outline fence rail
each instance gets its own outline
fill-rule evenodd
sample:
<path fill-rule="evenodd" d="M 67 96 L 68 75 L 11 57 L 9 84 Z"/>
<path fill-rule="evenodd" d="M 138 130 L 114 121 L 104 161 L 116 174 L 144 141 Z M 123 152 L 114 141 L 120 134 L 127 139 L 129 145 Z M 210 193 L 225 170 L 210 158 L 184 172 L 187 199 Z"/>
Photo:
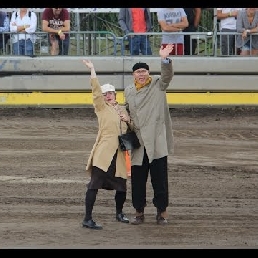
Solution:
<path fill-rule="evenodd" d="M 190 36 L 190 44 L 195 39 L 197 43 L 196 52 L 189 55 L 192 56 L 201 56 L 199 57 L 212 56 L 216 57 L 223 56 L 239 56 L 237 49 L 233 54 L 229 53 L 222 55 L 221 48 L 221 37 L 224 36 L 228 37 L 233 35 L 234 37 L 241 36 L 241 33 L 233 32 L 190 32 L 177 32 L 169 33 L 159 32 L 137 33 L 130 33 L 122 37 L 117 37 L 113 32 L 107 31 L 72 31 L 69 33 L 70 37 L 70 45 L 69 54 L 70 56 L 93 55 L 110 56 L 108 55 L 119 56 L 130 56 L 128 38 L 135 35 L 147 35 L 152 48 L 153 56 L 158 56 L 162 37 L 164 35 L 186 35 Z M 50 47 L 48 37 L 49 33 L 38 31 L 32 36 L 35 40 L 34 47 L 34 52 L 36 56 L 43 56 L 50 55 L 49 49 Z M 7 42 L 5 42 L 5 37 L 3 37 L 3 46 L 5 46 L 2 51 L 2 55 L 13 55 L 12 48 L 11 39 Z M 258 33 L 250 35 L 250 44 L 252 44 L 253 37 L 258 35 Z M 8 34 L 11 36 L 18 33 L 7 32 L 3 34 Z M 28 36 L 30 34 L 24 34 Z"/>

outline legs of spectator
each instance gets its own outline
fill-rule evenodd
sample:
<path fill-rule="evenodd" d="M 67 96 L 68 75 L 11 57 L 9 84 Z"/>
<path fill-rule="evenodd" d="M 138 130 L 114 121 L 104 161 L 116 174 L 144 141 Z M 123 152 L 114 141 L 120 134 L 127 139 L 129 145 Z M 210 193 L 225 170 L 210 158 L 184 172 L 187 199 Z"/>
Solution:
<path fill-rule="evenodd" d="M 174 44 L 174 47 L 171 53 L 169 54 L 172 55 L 184 55 L 184 44 L 178 43 L 179 44 Z M 163 47 L 166 47 L 167 44 L 162 44 Z"/>
<path fill-rule="evenodd" d="M 146 36 L 142 35 L 138 37 L 140 37 L 140 44 L 141 54 L 144 55 L 152 55 L 151 44 L 150 46 L 149 36 Z"/>
<path fill-rule="evenodd" d="M 29 39 L 25 41 L 24 50 L 25 55 L 32 56 L 33 54 L 33 44 L 31 40 Z"/>
<path fill-rule="evenodd" d="M 56 39 L 56 37 L 52 35 L 51 34 L 49 39 L 50 47 L 50 54 L 53 55 L 58 55 L 59 49 L 58 39 Z"/>
<path fill-rule="evenodd" d="M 195 53 L 197 46 L 197 39 L 192 39 L 192 55 L 195 55 Z M 184 54 L 185 54 L 185 53 L 184 52 Z"/>
<path fill-rule="evenodd" d="M 59 55 L 68 55 L 69 50 L 69 46 L 70 42 L 69 38 L 67 38 L 63 40 L 59 40 Z"/>
<path fill-rule="evenodd" d="M 257 56 L 258 54 L 258 49 L 252 49 L 251 52 L 252 57 L 253 56 Z"/>
<path fill-rule="evenodd" d="M 190 35 L 184 35 L 184 55 L 190 55 L 192 54 L 190 50 L 191 50 L 190 45 Z"/>
<path fill-rule="evenodd" d="M 129 47 L 131 56 L 132 55 L 138 55 L 140 54 L 139 50 L 140 52 L 140 36 L 138 35 L 133 35 L 135 36 L 130 36 L 128 37 L 129 41 Z"/>
<path fill-rule="evenodd" d="M 221 35 L 221 54 L 224 55 L 236 55 L 235 46 L 235 35 Z M 221 32 L 237 32 L 234 30 L 226 29 L 222 29 Z"/>
<path fill-rule="evenodd" d="M 18 41 L 12 44 L 13 51 L 13 55 L 20 55 L 22 52 L 21 46 L 21 42 Z"/>
<path fill-rule="evenodd" d="M 251 50 L 250 41 L 246 42 L 246 44 L 241 48 L 241 52 L 240 55 L 243 56 L 250 56 Z"/>

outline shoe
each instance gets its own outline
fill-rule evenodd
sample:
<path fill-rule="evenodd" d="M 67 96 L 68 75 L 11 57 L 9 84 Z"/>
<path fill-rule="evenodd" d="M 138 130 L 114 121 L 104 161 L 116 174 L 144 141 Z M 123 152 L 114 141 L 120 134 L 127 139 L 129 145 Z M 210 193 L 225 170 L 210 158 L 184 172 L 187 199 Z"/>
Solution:
<path fill-rule="evenodd" d="M 144 215 L 145 214 L 143 214 L 139 216 L 135 216 L 131 222 L 131 224 L 136 225 L 142 224 L 143 223 L 145 218 Z"/>
<path fill-rule="evenodd" d="M 116 215 L 116 220 L 123 223 L 129 223 L 129 220 L 124 213 L 120 213 Z"/>
<path fill-rule="evenodd" d="M 83 220 L 82 225 L 84 227 L 93 229 L 100 230 L 104 228 L 100 225 L 96 224 L 96 222 L 91 219 L 89 220 Z"/>
<path fill-rule="evenodd" d="M 160 215 L 161 214 L 157 214 L 156 219 L 158 225 L 167 225 L 168 224 L 168 220 Z"/>

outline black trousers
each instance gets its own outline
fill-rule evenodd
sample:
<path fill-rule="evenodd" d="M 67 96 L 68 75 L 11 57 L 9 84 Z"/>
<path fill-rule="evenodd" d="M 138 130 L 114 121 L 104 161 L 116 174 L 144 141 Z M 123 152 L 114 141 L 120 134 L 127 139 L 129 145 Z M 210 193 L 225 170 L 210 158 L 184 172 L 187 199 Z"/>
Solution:
<path fill-rule="evenodd" d="M 197 41 L 196 39 L 192 39 L 192 43 L 191 40 L 191 35 L 184 35 L 184 55 L 193 55 L 197 54 L 195 53 L 197 46 Z M 192 25 L 191 25 L 184 30 L 182 31 L 187 32 L 196 32 L 196 28 Z"/>
<path fill-rule="evenodd" d="M 146 189 L 149 172 L 151 177 L 151 182 L 154 192 L 153 203 L 156 208 L 158 213 L 165 212 L 169 204 L 168 182 L 167 165 L 167 156 L 154 160 L 150 163 L 145 149 L 144 154 L 143 161 L 141 166 L 131 166 L 131 180 L 132 202 L 133 206 L 139 213 L 143 212 L 146 205 Z"/>

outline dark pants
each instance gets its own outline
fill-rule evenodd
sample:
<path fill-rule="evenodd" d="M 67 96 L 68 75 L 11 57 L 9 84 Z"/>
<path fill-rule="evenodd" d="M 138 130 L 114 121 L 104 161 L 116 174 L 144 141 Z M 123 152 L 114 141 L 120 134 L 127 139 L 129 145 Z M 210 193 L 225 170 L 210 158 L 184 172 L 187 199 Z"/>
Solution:
<path fill-rule="evenodd" d="M 130 54 L 133 55 L 140 55 L 138 54 L 147 55 L 152 55 L 152 52 L 150 44 L 149 37 L 144 35 L 134 35 L 133 37 L 129 36 L 129 44 Z"/>
<path fill-rule="evenodd" d="M 224 55 L 237 55 L 237 50 L 235 44 L 235 35 L 221 35 L 221 54 Z M 224 29 L 222 29 L 221 32 L 236 32 L 236 30 Z"/>
<path fill-rule="evenodd" d="M 167 165 L 167 156 L 154 160 L 150 163 L 147 155 L 145 150 L 144 154 L 142 166 L 131 166 L 131 177 L 132 199 L 133 207 L 140 213 L 144 212 L 144 208 L 146 205 L 146 187 L 149 171 L 151 178 L 151 182 L 154 192 L 153 203 L 156 208 L 158 213 L 165 212 L 169 204 L 168 182 Z"/>
<path fill-rule="evenodd" d="M 195 55 L 195 53 L 197 46 L 197 41 L 196 39 L 192 39 L 192 43 L 191 40 L 191 35 L 184 35 L 184 55 Z M 196 28 L 194 26 L 190 26 L 188 27 L 183 31 L 186 32 L 196 32 Z"/>

